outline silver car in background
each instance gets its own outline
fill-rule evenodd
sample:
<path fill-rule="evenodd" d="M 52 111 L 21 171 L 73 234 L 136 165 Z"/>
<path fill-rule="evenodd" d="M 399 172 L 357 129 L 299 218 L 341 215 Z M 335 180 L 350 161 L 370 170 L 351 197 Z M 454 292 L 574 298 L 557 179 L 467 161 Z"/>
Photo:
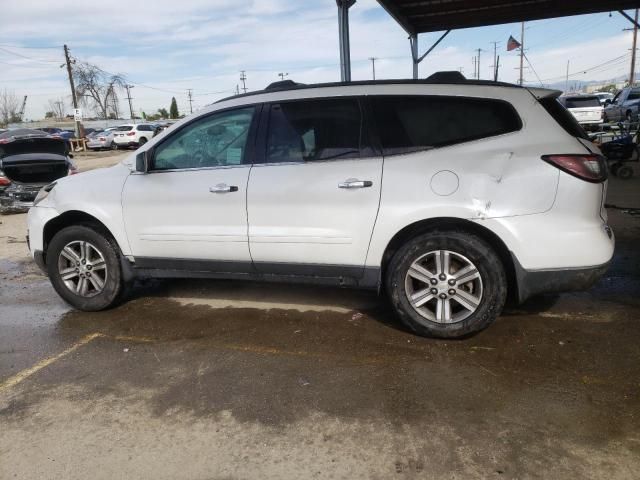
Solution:
<path fill-rule="evenodd" d="M 118 147 L 114 141 L 114 131 L 117 129 L 115 128 L 108 128 L 103 130 L 95 131 L 88 135 L 86 145 L 88 149 L 93 150 L 111 149 L 115 149 Z"/>

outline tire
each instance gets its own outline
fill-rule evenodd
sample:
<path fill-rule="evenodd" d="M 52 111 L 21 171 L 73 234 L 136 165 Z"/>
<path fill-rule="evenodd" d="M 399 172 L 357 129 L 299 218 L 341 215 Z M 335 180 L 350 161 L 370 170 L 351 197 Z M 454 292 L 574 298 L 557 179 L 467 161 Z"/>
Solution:
<path fill-rule="evenodd" d="M 147 143 L 148 140 L 145 137 L 141 137 L 139 140 L 139 146 L 142 146 Z"/>
<path fill-rule="evenodd" d="M 114 239 L 98 230 L 86 225 L 65 227 L 55 235 L 48 246 L 46 259 L 48 275 L 55 290 L 68 304 L 77 309 L 85 311 L 97 311 L 109 308 L 117 304 L 125 290 L 122 275 L 119 249 Z M 84 250 L 90 254 L 83 256 L 87 263 L 82 263 L 81 244 L 85 245 Z M 81 281 L 88 287 L 83 295 Z M 61 272 L 67 272 L 67 280 L 62 278 Z M 75 272 L 72 272 L 73 266 L 72 257 L 75 262 Z M 102 289 L 97 288 L 102 281 Z M 75 255 L 71 255 L 70 249 Z"/>
<path fill-rule="evenodd" d="M 418 335 L 441 338 L 460 338 L 479 332 L 494 322 L 503 309 L 507 294 L 507 282 L 504 267 L 500 259 L 490 245 L 478 236 L 459 230 L 429 232 L 411 239 L 396 252 L 389 263 L 385 279 L 385 286 L 393 306 L 403 324 Z M 445 277 L 435 276 L 438 272 L 435 261 L 445 258 L 444 251 L 448 252 L 449 267 Z M 469 273 L 461 274 L 465 283 L 456 283 L 454 277 L 466 267 Z M 416 298 L 417 308 L 411 305 L 410 294 Z M 439 307 L 449 304 L 449 319 L 445 308 Z M 415 279 L 414 274 L 426 281 Z M 437 297 L 444 296 L 448 297 L 443 300 Z"/>
<path fill-rule="evenodd" d="M 622 164 L 618 162 L 617 162 L 612 165 L 611 164 L 610 170 L 613 175 L 617 176 L 618 169 L 622 166 Z"/>
<path fill-rule="evenodd" d="M 609 119 L 606 113 L 604 113 L 603 116 L 603 123 L 605 124 L 609 123 Z"/>
<path fill-rule="evenodd" d="M 633 177 L 633 170 L 631 166 L 627 165 L 621 165 L 617 170 L 616 174 L 618 178 L 625 180 L 629 179 Z"/>

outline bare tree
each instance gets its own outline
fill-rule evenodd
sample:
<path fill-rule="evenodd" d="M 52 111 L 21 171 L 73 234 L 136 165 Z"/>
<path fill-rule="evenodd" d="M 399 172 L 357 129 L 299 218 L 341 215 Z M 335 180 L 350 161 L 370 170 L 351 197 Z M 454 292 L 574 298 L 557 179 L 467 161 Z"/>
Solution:
<path fill-rule="evenodd" d="M 116 88 L 124 86 L 124 78 L 120 75 L 113 75 L 106 72 L 94 65 L 84 62 L 76 62 L 73 66 L 73 74 L 78 100 L 81 104 L 86 105 L 94 109 L 99 118 L 109 118 L 109 109 L 113 109 L 113 105 L 117 103 L 117 93 Z"/>
<path fill-rule="evenodd" d="M 63 98 L 58 98 L 56 99 L 52 99 L 48 100 L 48 111 L 53 112 L 55 118 L 60 120 L 64 118 L 65 112 L 65 103 Z"/>
<path fill-rule="evenodd" d="M 12 122 L 20 121 L 19 109 L 20 105 L 20 101 L 13 91 L 9 91 L 5 89 L 0 92 L 0 125 L 7 125 Z"/>

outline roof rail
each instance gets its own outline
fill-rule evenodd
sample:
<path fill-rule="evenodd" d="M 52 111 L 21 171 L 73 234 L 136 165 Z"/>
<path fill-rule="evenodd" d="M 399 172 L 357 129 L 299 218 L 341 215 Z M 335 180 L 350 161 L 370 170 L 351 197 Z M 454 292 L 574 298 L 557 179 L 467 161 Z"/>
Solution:
<path fill-rule="evenodd" d="M 342 82 L 338 82 L 311 84 L 298 83 L 292 80 L 286 80 L 274 82 L 269 85 L 264 89 L 223 98 L 213 103 L 219 103 L 227 100 L 241 98 L 247 96 L 252 96 L 277 91 L 334 87 L 360 86 L 367 85 L 386 85 L 409 84 L 441 84 L 491 86 L 497 86 L 515 88 L 523 88 L 517 85 L 509 83 L 486 80 L 466 79 L 460 72 L 454 71 L 445 71 L 441 72 L 437 72 L 425 79 L 403 79 L 373 80 Z"/>
<path fill-rule="evenodd" d="M 300 86 L 304 86 L 306 84 L 299 83 L 292 81 L 294 80 L 283 80 L 274 82 L 268 85 L 264 90 L 266 91 L 283 90 L 287 90 L 296 88 Z"/>

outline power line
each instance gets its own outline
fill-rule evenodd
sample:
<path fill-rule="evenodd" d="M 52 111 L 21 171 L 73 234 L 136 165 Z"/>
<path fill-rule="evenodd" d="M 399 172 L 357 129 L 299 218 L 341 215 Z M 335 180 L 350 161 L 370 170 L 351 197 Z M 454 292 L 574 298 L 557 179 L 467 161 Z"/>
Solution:
<path fill-rule="evenodd" d="M 48 60 L 38 59 L 31 57 L 26 56 L 6 49 L 7 48 L 0 47 L 0 51 L 3 51 L 10 54 L 35 62 L 47 64 L 48 63 L 58 63 L 61 61 L 57 60 Z"/>

